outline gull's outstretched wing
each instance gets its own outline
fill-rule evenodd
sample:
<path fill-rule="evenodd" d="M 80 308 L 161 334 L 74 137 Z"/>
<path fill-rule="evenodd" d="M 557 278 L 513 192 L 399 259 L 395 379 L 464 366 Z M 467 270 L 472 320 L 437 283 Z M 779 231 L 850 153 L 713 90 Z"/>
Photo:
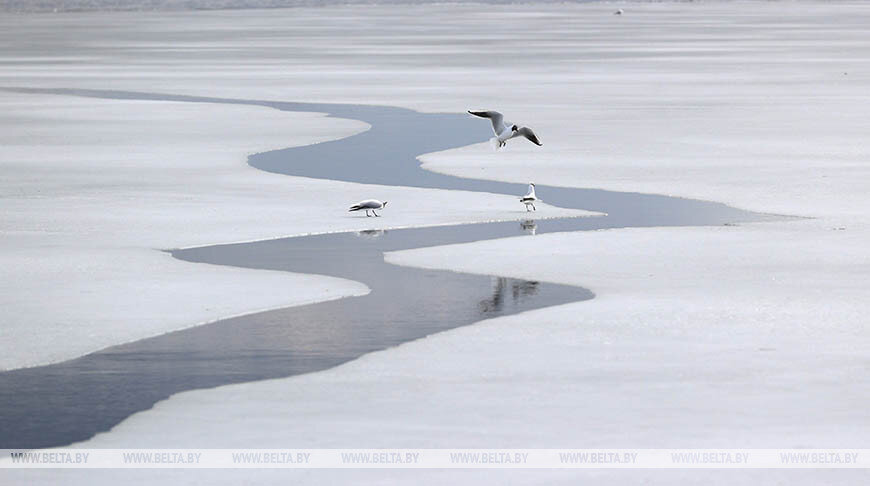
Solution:
<path fill-rule="evenodd" d="M 535 134 L 530 128 L 526 127 L 522 127 L 518 129 L 517 133 L 522 136 L 526 138 L 538 146 L 542 146 L 542 144 L 539 140 Z"/>
<path fill-rule="evenodd" d="M 484 118 L 489 118 L 491 121 L 494 133 L 497 135 L 501 133 L 505 127 L 504 122 L 503 116 L 501 113 L 494 111 L 469 111 L 467 112 L 473 115 Z"/>

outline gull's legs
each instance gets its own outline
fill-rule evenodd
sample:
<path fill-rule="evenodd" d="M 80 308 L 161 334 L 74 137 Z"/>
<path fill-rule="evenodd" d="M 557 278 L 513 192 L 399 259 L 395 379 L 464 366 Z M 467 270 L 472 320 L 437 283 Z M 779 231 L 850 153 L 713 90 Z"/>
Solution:
<path fill-rule="evenodd" d="M 367 217 L 371 217 L 369 213 L 369 211 L 370 210 L 366 209 L 366 215 Z"/>
<path fill-rule="evenodd" d="M 374 209 L 373 211 L 372 209 L 372 213 L 373 213 L 375 217 L 379 217 L 379 216 Z"/>

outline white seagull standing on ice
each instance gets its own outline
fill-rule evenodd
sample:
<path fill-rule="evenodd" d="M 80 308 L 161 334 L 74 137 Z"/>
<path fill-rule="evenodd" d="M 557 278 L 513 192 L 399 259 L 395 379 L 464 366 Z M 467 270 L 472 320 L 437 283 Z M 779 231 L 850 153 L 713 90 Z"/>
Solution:
<path fill-rule="evenodd" d="M 493 130 L 496 137 L 492 141 L 497 144 L 498 148 L 505 147 L 507 140 L 520 136 L 522 136 L 539 146 L 543 145 L 532 130 L 528 127 L 521 127 L 515 124 L 505 122 L 502 114 L 495 111 L 467 111 L 472 115 L 484 118 L 489 118 L 492 124 Z"/>
<path fill-rule="evenodd" d="M 535 184 L 530 182 L 529 185 L 527 194 L 520 199 L 521 202 L 525 204 L 527 212 L 529 211 L 529 207 L 536 211 L 534 203 L 540 200 L 536 197 L 535 190 Z"/>
<path fill-rule="evenodd" d="M 369 210 L 373 213 L 375 217 L 379 217 L 375 210 L 382 209 L 387 205 L 387 201 L 382 202 L 378 200 L 372 199 L 368 199 L 360 202 L 354 205 L 349 208 L 349 212 L 357 211 L 365 209 L 366 213 L 366 217 L 370 217 Z"/>

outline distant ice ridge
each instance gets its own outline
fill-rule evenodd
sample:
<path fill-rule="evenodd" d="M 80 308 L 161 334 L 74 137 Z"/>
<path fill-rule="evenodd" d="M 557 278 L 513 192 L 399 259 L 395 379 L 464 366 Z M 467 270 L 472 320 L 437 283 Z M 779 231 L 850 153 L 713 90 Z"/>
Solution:
<path fill-rule="evenodd" d="M 434 0 L 44 0 L 36 3 L 31 0 L 0 0 L 0 11 L 11 12 L 41 12 L 108 11 L 156 11 L 179 10 L 208 10 L 293 7 L 311 7 L 335 5 L 352 5 L 403 4 L 412 5 L 446 3 L 466 4 L 475 3 L 509 4 L 524 3 L 509 0 L 450 0 L 446 1 Z M 588 3 L 596 0 L 527 0 L 525 3 Z"/>

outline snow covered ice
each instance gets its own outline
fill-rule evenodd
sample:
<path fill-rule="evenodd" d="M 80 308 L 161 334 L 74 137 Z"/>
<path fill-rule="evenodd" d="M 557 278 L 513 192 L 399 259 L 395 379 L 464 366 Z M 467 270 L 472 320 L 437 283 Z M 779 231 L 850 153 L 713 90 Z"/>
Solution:
<path fill-rule="evenodd" d="M 803 217 L 784 221 L 712 227 L 650 228 L 540 235 L 391 253 L 390 263 L 574 284 L 593 290 L 596 299 L 483 322 L 373 354 L 321 373 L 179 394 L 76 447 L 752 447 L 865 447 L 868 431 L 866 371 L 870 222 L 868 147 L 870 6 L 858 2 L 788 2 L 637 3 L 622 17 L 608 4 L 465 6 L 346 7 L 168 13 L 80 13 L 0 18 L 5 44 L 0 86 L 118 89 L 240 98 L 399 105 L 419 110 L 460 113 L 484 103 L 534 127 L 546 146 L 519 143 L 495 154 L 485 143 L 421 157 L 429 170 L 473 178 L 675 195 L 717 201 L 756 211 Z M 3 264 L 7 274 L 0 297 L 5 313 L 0 366 L 12 368 L 66 359 L 103 347 L 240 313 L 368 292 L 364 286 L 336 279 L 190 264 L 173 260 L 159 249 L 328 231 L 367 230 L 353 219 L 327 219 L 324 204 L 341 209 L 376 192 L 393 210 L 378 228 L 515 218 L 516 197 L 315 181 L 265 174 L 244 165 L 251 152 L 339 138 L 368 128 L 356 121 L 242 106 L 100 100 L 0 92 Z M 518 483 L 675 484 L 856 484 L 862 471 L 493 471 L 297 471 L 254 472 L 258 481 L 467 484 L 496 479 Z M 3 471 L 4 483 L 185 482 L 235 483 L 253 476 L 233 471 L 49 471 Z M 287 289 L 280 294 L 228 298 L 251 286 Z M 27 32 L 61 30 L 66 36 L 28 43 Z M 398 197 L 427 203 L 406 214 L 391 206 Z M 491 79 L 512 79 L 504 90 L 491 90 Z M 502 45 L 511 55 L 492 56 L 491 45 Z"/>

